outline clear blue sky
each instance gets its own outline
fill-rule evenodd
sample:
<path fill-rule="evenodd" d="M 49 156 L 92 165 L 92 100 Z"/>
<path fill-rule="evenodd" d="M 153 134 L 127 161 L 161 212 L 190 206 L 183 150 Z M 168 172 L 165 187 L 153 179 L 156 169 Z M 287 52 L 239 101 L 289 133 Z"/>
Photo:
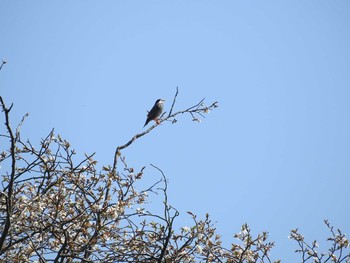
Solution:
<path fill-rule="evenodd" d="M 298 257 L 294 253 L 297 244 L 287 239 L 290 229 L 298 228 L 311 240 L 324 238 L 328 233 L 323 223 L 326 218 L 333 224 L 349 234 L 350 144 L 350 2 L 345 0 L 249 1 L 18 1 L 3 0 L 0 4 L 0 58 L 8 61 L 0 73 L 0 92 L 7 103 L 14 102 L 13 122 L 18 121 L 25 112 L 31 113 L 23 129 L 22 138 L 29 138 L 36 143 L 53 128 L 64 138 L 68 139 L 78 152 L 96 153 L 96 159 L 102 164 L 112 163 L 115 146 L 123 144 L 142 129 L 147 111 L 159 97 L 167 99 L 165 110 L 169 110 L 171 100 L 178 85 L 180 91 L 177 109 L 191 106 L 204 97 L 210 102 L 218 100 L 220 107 L 211 113 L 200 124 L 192 122 L 188 116 L 182 116 L 176 125 L 166 123 L 138 141 L 124 152 L 130 165 L 138 168 L 151 163 L 161 168 L 169 179 L 169 201 L 182 213 L 178 225 L 187 225 L 190 221 L 185 212 L 190 210 L 203 218 L 208 211 L 227 245 L 243 223 L 248 222 L 255 234 L 266 229 L 277 243 L 271 258 L 282 258 L 286 262 L 295 262 Z M 150 180 L 159 178 L 159 174 L 148 165 L 146 174 Z"/>

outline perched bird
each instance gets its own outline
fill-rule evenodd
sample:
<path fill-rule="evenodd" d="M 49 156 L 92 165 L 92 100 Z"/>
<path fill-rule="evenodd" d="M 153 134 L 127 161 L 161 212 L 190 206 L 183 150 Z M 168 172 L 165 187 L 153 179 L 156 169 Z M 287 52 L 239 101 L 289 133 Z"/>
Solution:
<path fill-rule="evenodd" d="M 154 120 L 158 125 L 159 123 L 159 122 L 158 118 L 161 114 L 163 110 L 163 104 L 165 100 L 161 99 L 158 99 L 155 103 L 151 110 L 148 112 L 147 119 L 145 123 L 144 127 L 152 120 Z"/>

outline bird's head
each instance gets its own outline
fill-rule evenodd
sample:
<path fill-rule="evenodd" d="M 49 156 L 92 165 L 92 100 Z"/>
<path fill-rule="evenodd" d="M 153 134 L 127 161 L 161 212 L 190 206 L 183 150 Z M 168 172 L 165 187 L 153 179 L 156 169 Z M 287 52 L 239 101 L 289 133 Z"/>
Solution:
<path fill-rule="evenodd" d="M 156 104 L 162 104 L 166 101 L 163 99 L 158 99 L 156 102 Z"/>

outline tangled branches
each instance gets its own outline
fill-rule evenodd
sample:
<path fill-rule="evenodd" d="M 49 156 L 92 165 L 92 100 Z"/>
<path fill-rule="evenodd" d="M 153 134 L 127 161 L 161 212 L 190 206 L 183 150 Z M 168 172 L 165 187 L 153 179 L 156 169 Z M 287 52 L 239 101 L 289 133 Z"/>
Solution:
<path fill-rule="evenodd" d="M 87 155 L 81 161 L 76 161 L 76 153 L 68 141 L 63 139 L 52 130 L 48 136 L 41 141 L 38 147 L 27 141 L 21 141 L 20 130 L 24 118 L 14 133 L 10 123 L 10 112 L 13 106 L 7 107 L 0 96 L 1 106 L 5 116 L 5 125 L 7 133 L 1 135 L 1 140 L 9 142 L 9 147 L 0 154 L 0 162 L 7 172 L 1 174 L 2 180 L 0 195 L 0 260 L 11 262 L 27 262 L 35 260 L 41 262 L 192 262 L 199 260 L 207 262 L 253 262 L 257 259 L 268 259 L 267 253 L 273 244 L 265 242 L 267 235 L 259 236 L 254 239 L 245 225 L 246 235 L 236 235 L 243 243 L 239 245 L 232 245 L 232 249 L 225 249 L 208 215 L 203 220 L 198 220 L 196 215 L 190 212 L 193 222 L 192 227 L 183 227 L 177 232 L 174 228 L 174 222 L 180 213 L 168 203 L 167 192 L 167 181 L 162 171 L 156 166 L 152 167 L 161 174 L 161 178 L 152 185 L 143 189 L 137 189 L 135 184 L 143 178 L 144 168 L 137 172 L 126 163 L 119 150 L 129 146 L 133 141 L 117 148 L 113 166 L 104 166 L 99 170 L 93 154 Z M 162 119 L 161 122 L 175 119 L 178 114 L 188 113 L 192 116 L 203 113 L 217 106 L 215 102 L 207 108 L 201 102 L 183 111 L 172 113 L 174 103 L 168 116 Z M 146 202 L 149 198 L 149 194 L 155 192 L 163 194 L 163 213 L 157 214 L 147 209 Z M 155 124 L 145 132 L 133 138 L 135 140 L 155 128 Z M 121 160 L 121 167 L 117 167 L 117 158 Z"/>
<path fill-rule="evenodd" d="M 346 262 L 350 262 L 350 250 L 349 252 L 350 243 L 345 234 L 339 229 L 335 230 L 331 225 L 328 220 L 323 221 L 332 235 L 326 240 L 332 243 L 327 252 L 319 252 L 318 249 L 319 245 L 315 239 L 312 243 L 307 243 L 304 237 L 299 233 L 297 229 L 292 230 L 289 238 L 296 241 L 298 243 L 299 249 L 296 250 L 297 253 L 301 254 L 302 260 L 303 263 L 308 262 L 313 262 L 317 263 L 322 262 L 332 262 L 337 263 Z"/>

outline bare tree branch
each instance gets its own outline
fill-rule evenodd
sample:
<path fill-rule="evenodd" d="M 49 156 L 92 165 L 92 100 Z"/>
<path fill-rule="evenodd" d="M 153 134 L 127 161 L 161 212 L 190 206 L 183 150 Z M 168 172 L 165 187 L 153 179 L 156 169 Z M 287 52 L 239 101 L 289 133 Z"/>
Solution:
<path fill-rule="evenodd" d="M 15 160 L 16 152 L 16 143 L 15 138 L 10 125 L 9 118 L 9 113 L 13 106 L 13 104 L 11 104 L 10 108 L 7 108 L 4 102 L 2 97 L 0 95 L 0 101 L 2 109 L 5 114 L 5 125 L 7 129 L 7 131 L 10 137 L 10 144 L 11 166 L 11 171 L 10 180 L 8 184 L 8 189 L 6 199 L 6 218 L 4 227 L 0 239 L 0 256 L 3 252 L 3 249 L 5 240 L 10 228 L 11 224 L 12 207 L 13 201 L 13 187 L 15 175 L 16 159 Z M 4 60 L 1 66 L 1 68 L 4 63 Z"/>
<path fill-rule="evenodd" d="M 7 62 L 3 60 L 2 60 L 2 62 L 0 66 L 0 72 L 2 68 Z"/>
<path fill-rule="evenodd" d="M 115 152 L 113 165 L 112 172 L 114 173 L 116 172 L 117 164 L 118 157 L 120 156 L 120 151 L 126 148 L 131 145 L 134 141 L 143 136 L 147 134 L 159 125 L 165 121 L 170 121 L 168 120 L 173 119 L 172 122 L 174 123 L 177 121 L 173 118 L 178 115 L 187 113 L 191 115 L 194 121 L 195 120 L 199 120 L 193 116 L 195 115 L 193 114 L 198 114 L 203 117 L 205 116 L 201 113 L 207 113 L 214 108 L 218 107 L 218 102 L 214 102 L 209 106 L 204 106 L 204 99 L 203 99 L 198 103 L 193 106 L 192 106 L 185 110 L 179 111 L 175 113 L 171 114 L 174 107 L 178 94 L 178 88 L 177 88 L 175 96 L 174 96 L 172 104 L 171 109 L 168 116 L 167 117 L 160 120 L 159 123 L 156 123 L 149 128 L 145 131 L 134 136 L 125 144 L 117 147 Z M 162 117 L 166 113 L 163 113 Z"/>
<path fill-rule="evenodd" d="M 171 109 L 170 109 L 168 117 L 171 116 L 173 110 L 176 100 L 178 93 L 178 88 L 177 86 L 176 91 L 172 104 Z"/>

